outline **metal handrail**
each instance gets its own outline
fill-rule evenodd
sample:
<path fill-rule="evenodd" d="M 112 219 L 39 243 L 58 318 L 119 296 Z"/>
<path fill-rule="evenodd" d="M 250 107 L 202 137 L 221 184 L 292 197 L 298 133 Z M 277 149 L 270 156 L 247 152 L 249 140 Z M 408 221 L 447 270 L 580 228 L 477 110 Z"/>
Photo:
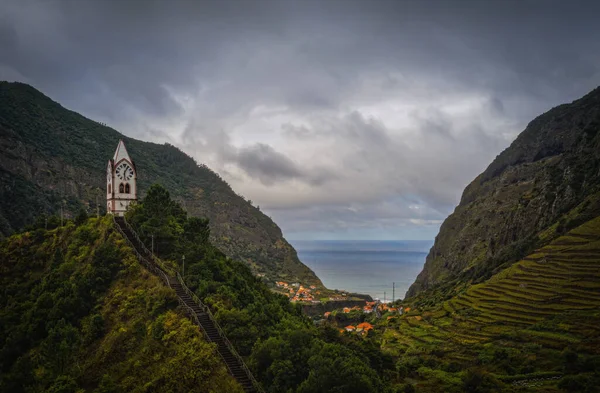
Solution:
<path fill-rule="evenodd" d="M 179 272 L 176 272 L 176 277 L 183 289 L 202 310 L 207 314 L 217 330 L 218 333 L 231 353 L 236 358 L 255 389 L 260 393 L 264 393 L 262 387 L 254 377 L 242 358 L 228 339 L 209 308 L 199 299 L 197 295 L 188 288 Z M 138 243 L 147 254 L 152 256 L 152 260 L 156 265 L 150 262 L 141 255 L 131 240 L 123 231 L 117 222 L 115 216 L 113 216 L 113 222 L 116 228 L 126 241 L 130 244 L 136 255 L 138 260 L 151 271 L 159 275 L 170 289 L 171 287 L 170 278 L 165 272 L 165 267 L 160 264 L 160 260 L 150 253 L 135 231 L 123 216 L 123 221 L 128 229 L 133 235 Z M 202 326 L 194 310 L 178 296 L 179 303 L 186 308 L 198 326 Z M 217 351 L 224 361 L 230 372 L 233 374 L 233 372 L 227 363 L 223 354 Z M 201 329 L 208 342 L 211 341 L 206 331 Z"/>
<path fill-rule="evenodd" d="M 223 340 L 230 351 L 238 361 L 241 365 L 243 369 L 253 385 L 259 392 L 264 393 L 264 391 L 261 386 L 255 378 L 245 363 L 242 357 L 240 356 L 226 336 L 223 330 L 219 324 L 208 306 L 207 306 L 198 298 L 196 294 L 189 289 L 185 283 L 182 276 L 177 271 L 176 275 L 179 282 L 183 289 L 207 314 L 215 326 L 219 335 Z"/>
<path fill-rule="evenodd" d="M 123 215 L 122 217 L 124 222 L 127 228 L 131 231 L 138 243 L 142 248 L 147 255 L 151 256 L 151 258 L 161 269 L 170 274 L 174 273 L 171 268 L 167 267 L 165 263 L 147 248 L 144 243 L 139 237 L 137 233 L 129 223 Z"/>
<path fill-rule="evenodd" d="M 113 215 L 113 222 L 118 231 L 122 236 L 126 240 L 133 250 L 139 262 L 141 262 L 147 268 L 151 271 L 157 274 L 165 283 L 170 289 L 171 287 L 170 280 L 164 271 L 158 267 L 148 262 L 138 251 L 135 246 L 122 230 L 116 221 L 115 217 Z"/>

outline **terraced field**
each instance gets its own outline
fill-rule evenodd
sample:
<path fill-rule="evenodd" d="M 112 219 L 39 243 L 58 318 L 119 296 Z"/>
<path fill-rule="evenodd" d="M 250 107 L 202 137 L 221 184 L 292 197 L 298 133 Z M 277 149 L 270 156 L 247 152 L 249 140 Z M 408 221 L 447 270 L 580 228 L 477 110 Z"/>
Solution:
<path fill-rule="evenodd" d="M 392 353 L 408 353 L 423 357 L 436 353 L 446 362 L 450 361 L 465 365 L 481 363 L 482 353 L 491 348 L 519 351 L 523 356 L 524 368 L 532 373 L 559 371 L 558 360 L 566 347 L 591 355 L 600 354 L 600 216 L 573 230 L 481 284 L 471 286 L 463 293 L 430 310 L 414 310 L 386 327 L 382 347 Z M 518 385 L 520 390 L 527 391 L 527 383 Z M 497 368 L 498 376 L 505 372 Z M 547 387 L 548 391 L 554 391 L 553 387 Z"/>

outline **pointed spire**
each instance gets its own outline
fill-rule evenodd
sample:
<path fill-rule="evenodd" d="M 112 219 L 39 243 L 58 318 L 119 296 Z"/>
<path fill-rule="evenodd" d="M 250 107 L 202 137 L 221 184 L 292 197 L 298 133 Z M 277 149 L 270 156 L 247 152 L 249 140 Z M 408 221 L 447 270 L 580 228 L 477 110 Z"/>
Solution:
<path fill-rule="evenodd" d="M 131 162 L 131 160 L 129 156 L 124 143 L 123 140 L 119 140 L 119 143 L 115 152 L 113 159 L 116 165 L 120 160 L 124 158 Z"/>

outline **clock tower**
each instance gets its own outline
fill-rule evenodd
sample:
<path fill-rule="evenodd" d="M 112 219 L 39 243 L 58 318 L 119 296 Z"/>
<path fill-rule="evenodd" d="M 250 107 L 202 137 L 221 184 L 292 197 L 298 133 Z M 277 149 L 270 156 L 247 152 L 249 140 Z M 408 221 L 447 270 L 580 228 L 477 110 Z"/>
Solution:
<path fill-rule="evenodd" d="M 136 168 L 127 151 L 124 142 L 120 139 L 113 158 L 108 161 L 107 170 L 107 212 L 119 216 L 123 216 L 128 207 L 132 202 L 137 201 L 137 187 L 136 183 L 137 175 Z"/>

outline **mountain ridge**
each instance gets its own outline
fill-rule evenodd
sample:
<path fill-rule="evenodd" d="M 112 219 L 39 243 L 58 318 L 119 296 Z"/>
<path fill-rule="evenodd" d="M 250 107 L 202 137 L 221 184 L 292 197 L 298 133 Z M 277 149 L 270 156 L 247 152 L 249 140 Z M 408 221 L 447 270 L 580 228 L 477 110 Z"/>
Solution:
<path fill-rule="evenodd" d="M 424 268 L 407 292 L 407 297 L 412 297 L 429 290 L 445 286 L 449 290 L 461 286 L 461 279 L 481 280 L 522 257 L 535 248 L 543 246 L 560 234 L 567 224 L 571 228 L 586 217 L 590 218 L 600 210 L 597 199 L 588 200 L 587 205 L 574 212 L 588 197 L 600 190 L 600 88 L 596 88 L 581 98 L 569 104 L 562 104 L 535 118 L 515 140 L 478 176 L 465 188 L 459 204 L 443 223 L 427 258 Z M 558 221 L 567 216 L 572 211 L 571 223 Z M 549 229 L 555 226 L 559 231 Z"/>
<path fill-rule="evenodd" d="M 191 214 L 210 218 L 212 240 L 226 255 L 246 262 L 256 274 L 262 274 L 268 281 L 286 280 L 321 286 L 321 282 L 309 268 L 300 262 L 294 249 L 284 238 L 279 227 L 256 207 L 234 192 L 220 176 L 173 146 L 140 141 L 126 136 L 113 129 L 65 108 L 31 86 L 21 83 L 0 82 L 0 182 L 1 186 L 0 232 L 5 235 L 32 222 L 39 213 L 59 213 L 62 204 L 67 215 L 74 216 L 81 206 L 95 211 L 96 199 L 102 212 L 105 204 L 104 175 L 106 160 L 111 157 L 119 139 L 123 139 L 138 168 L 140 195 L 153 183 L 158 182 L 166 186 Z"/>

